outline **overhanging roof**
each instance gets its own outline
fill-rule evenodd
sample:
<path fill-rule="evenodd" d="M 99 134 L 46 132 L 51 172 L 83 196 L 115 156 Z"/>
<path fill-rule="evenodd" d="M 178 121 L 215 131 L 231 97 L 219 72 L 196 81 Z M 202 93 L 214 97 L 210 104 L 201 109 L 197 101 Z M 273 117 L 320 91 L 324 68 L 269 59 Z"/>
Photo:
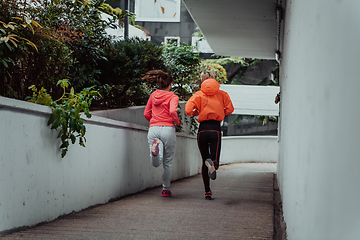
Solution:
<path fill-rule="evenodd" d="M 265 59 L 275 59 L 275 55 L 277 43 L 277 29 L 276 12 L 277 0 L 187 0 L 183 0 L 190 14 L 200 29 L 211 47 L 216 54 L 224 56 L 232 56 Z"/>

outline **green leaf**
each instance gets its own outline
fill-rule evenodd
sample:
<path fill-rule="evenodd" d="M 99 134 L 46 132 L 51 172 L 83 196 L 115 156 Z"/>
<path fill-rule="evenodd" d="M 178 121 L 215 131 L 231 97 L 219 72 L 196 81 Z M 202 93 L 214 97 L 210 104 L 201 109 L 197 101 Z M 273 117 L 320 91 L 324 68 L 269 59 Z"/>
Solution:
<path fill-rule="evenodd" d="M 31 86 L 27 88 L 30 89 L 34 92 L 37 92 L 37 89 L 35 85 L 31 85 Z"/>
<path fill-rule="evenodd" d="M 72 118 L 70 118 L 70 124 L 69 125 L 70 129 L 75 129 L 76 121 Z"/>
<path fill-rule="evenodd" d="M 6 69 L 7 67 L 8 69 L 8 66 L 7 61 L 6 63 L 3 59 L 2 62 Z"/>
<path fill-rule="evenodd" d="M 80 111 L 80 106 L 77 106 L 75 112 L 74 116 L 77 117 L 79 115 Z"/>
<path fill-rule="evenodd" d="M 68 140 L 67 142 L 66 140 L 65 143 L 64 141 L 60 147 L 61 148 L 68 148 L 69 144 Z"/>
<path fill-rule="evenodd" d="M 62 130 L 64 129 L 61 129 L 58 134 L 57 137 L 58 138 L 60 138 L 62 135 L 64 131 Z"/>
<path fill-rule="evenodd" d="M 72 133 L 70 136 L 72 144 L 74 144 L 76 140 L 76 138 Z"/>
<path fill-rule="evenodd" d="M 80 139 L 79 144 L 84 147 L 85 147 L 85 145 L 83 140 L 84 139 L 80 137 Z"/>
<path fill-rule="evenodd" d="M 80 129 L 81 127 L 80 132 L 83 137 L 84 136 L 86 132 L 86 127 L 84 125 L 80 125 Z"/>
<path fill-rule="evenodd" d="M 61 79 L 63 80 L 59 80 L 57 83 L 57 85 L 59 85 L 63 88 L 68 88 L 70 84 L 71 83 L 67 80 L 69 79 Z"/>
<path fill-rule="evenodd" d="M 59 116 L 60 116 L 60 115 L 63 110 L 61 107 L 61 106 L 58 105 L 55 109 L 56 114 Z"/>
<path fill-rule="evenodd" d="M 83 108 L 88 108 L 88 103 L 86 101 L 82 101 L 81 106 L 82 104 Z"/>
<path fill-rule="evenodd" d="M 61 157 L 64 158 L 68 150 L 66 149 L 62 149 Z"/>
<path fill-rule="evenodd" d="M 68 115 L 65 111 L 61 111 L 60 114 L 60 116 L 64 118 L 64 119 L 68 119 L 69 116 Z"/>
<path fill-rule="evenodd" d="M 63 133 L 60 137 L 63 144 L 66 140 L 67 142 L 68 137 L 67 133 L 67 129 L 63 129 L 65 128 L 61 129 L 63 130 Z"/>
<path fill-rule="evenodd" d="M 91 92 L 90 90 L 90 95 L 93 96 L 94 96 L 100 95 L 99 92 L 92 90 Z"/>
<path fill-rule="evenodd" d="M 56 119 L 56 115 L 53 113 L 55 112 L 53 112 L 50 117 L 50 119 L 49 119 L 47 124 L 48 126 L 52 124 L 55 120 Z"/>
<path fill-rule="evenodd" d="M 87 116 L 85 117 L 91 118 L 91 115 L 88 108 L 87 107 L 84 111 L 84 114 Z"/>
<path fill-rule="evenodd" d="M 56 109 L 57 105 L 57 104 L 54 100 L 51 104 L 51 107 L 55 109 Z"/>
<path fill-rule="evenodd" d="M 61 119 L 60 118 L 56 118 L 51 128 L 51 129 L 55 129 L 59 127 L 61 123 Z"/>

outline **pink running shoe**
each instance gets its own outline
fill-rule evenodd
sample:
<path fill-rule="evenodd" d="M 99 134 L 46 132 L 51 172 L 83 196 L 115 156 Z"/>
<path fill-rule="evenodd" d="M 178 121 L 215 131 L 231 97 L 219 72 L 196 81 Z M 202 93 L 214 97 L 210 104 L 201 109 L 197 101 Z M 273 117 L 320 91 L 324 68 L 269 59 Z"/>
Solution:
<path fill-rule="evenodd" d="M 153 156 L 157 156 L 159 153 L 159 143 L 160 143 L 159 139 L 155 138 L 153 141 L 151 149 L 151 152 Z"/>
<path fill-rule="evenodd" d="M 162 190 L 162 197 L 171 197 L 172 195 L 171 191 L 169 190 Z"/>

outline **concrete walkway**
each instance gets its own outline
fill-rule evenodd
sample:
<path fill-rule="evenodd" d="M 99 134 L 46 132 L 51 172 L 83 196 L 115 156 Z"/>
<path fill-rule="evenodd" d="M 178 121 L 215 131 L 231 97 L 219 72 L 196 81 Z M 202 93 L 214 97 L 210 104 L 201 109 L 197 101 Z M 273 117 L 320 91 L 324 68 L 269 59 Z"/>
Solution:
<path fill-rule="evenodd" d="M 214 200 L 210 201 L 204 199 L 204 192 L 202 180 L 200 175 L 171 183 L 171 190 L 174 196 L 166 198 L 161 197 L 161 187 L 157 187 L 113 202 L 62 217 L 52 222 L 16 232 L 5 236 L 0 239 L 107 239 L 203 239 L 215 239 L 219 240 L 232 239 L 273 239 L 274 229 L 274 199 L 273 178 L 276 171 L 276 164 L 248 163 L 241 163 L 221 166 L 217 173 L 217 179 L 210 182 Z"/>

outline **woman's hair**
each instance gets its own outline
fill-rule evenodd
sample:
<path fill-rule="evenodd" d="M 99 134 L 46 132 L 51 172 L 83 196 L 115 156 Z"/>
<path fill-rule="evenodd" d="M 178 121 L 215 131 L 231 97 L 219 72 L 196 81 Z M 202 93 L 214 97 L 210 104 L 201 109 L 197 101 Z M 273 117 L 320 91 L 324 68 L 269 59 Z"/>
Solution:
<path fill-rule="evenodd" d="M 209 78 L 211 78 L 215 79 L 217 75 L 216 73 L 209 70 L 204 70 L 203 72 L 202 70 L 201 77 L 201 81 L 203 81 Z"/>
<path fill-rule="evenodd" d="M 141 77 L 141 79 L 146 81 L 151 84 L 155 84 L 154 83 L 158 84 L 161 89 L 164 89 L 168 87 L 173 80 L 171 75 L 161 70 L 152 70 L 150 71 L 149 71 Z"/>

